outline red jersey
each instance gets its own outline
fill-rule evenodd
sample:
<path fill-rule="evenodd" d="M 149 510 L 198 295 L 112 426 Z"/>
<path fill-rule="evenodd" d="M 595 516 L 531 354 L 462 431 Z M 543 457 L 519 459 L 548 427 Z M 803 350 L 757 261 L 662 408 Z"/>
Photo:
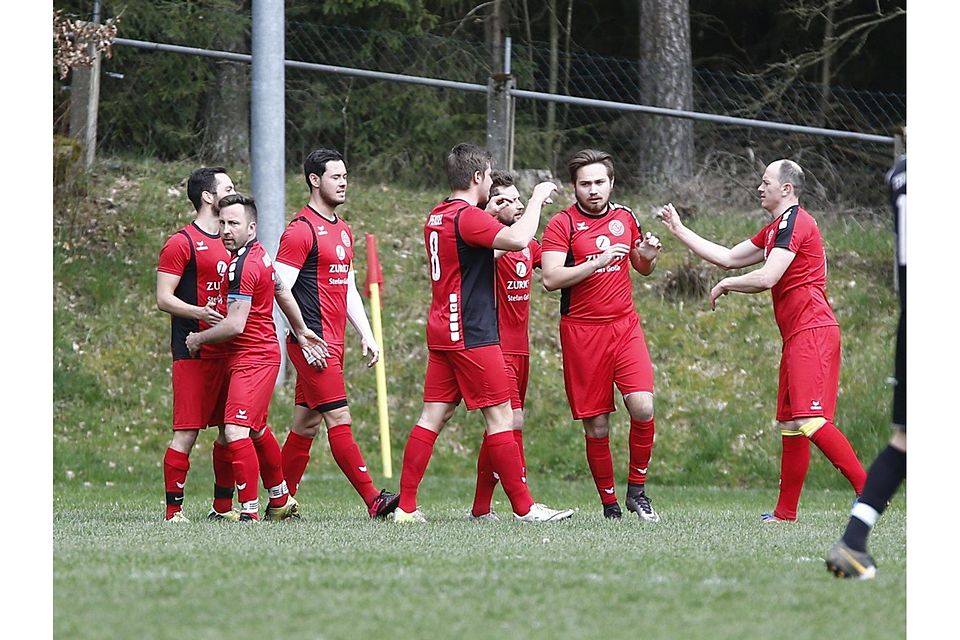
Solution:
<path fill-rule="evenodd" d="M 224 280 L 227 291 L 227 300 L 246 300 L 252 304 L 243 332 L 227 343 L 230 355 L 237 360 L 246 363 L 279 363 L 281 358 L 279 342 L 273 316 L 275 293 L 275 275 L 271 259 L 262 245 L 255 239 L 239 249 L 230 263 Z"/>
<path fill-rule="evenodd" d="M 534 238 L 524 250 L 505 253 L 496 260 L 496 291 L 499 329 L 501 349 L 503 353 L 529 355 L 528 325 L 529 319 L 530 297 L 533 269 L 541 266 L 541 249 L 538 241 Z"/>
<path fill-rule="evenodd" d="M 290 222 L 280 239 L 276 261 L 300 270 L 297 279 L 291 288 L 307 327 L 330 344 L 343 344 L 347 317 L 347 302 L 348 276 L 354 254 L 352 233 L 348 224 L 336 215 L 333 223 L 307 205 Z"/>
<path fill-rule="evenodd" d="M 499 343 L 498 325 L 494 289 L 494 259 L 492 245 L 497 233 L 505 227 L 490 214 L 460 199 L 443 201 L 430 212 L 424 228 L 424 236 L 432 288 L 432 303 L 429 311 L 426 331 L 428 348 L 434 350 L 460 350 Z"/>
<path fill-rule="evenodd" d="M 218 306 L 222 305 L 221 284 L 230 257 L 218 234 L 208 234 L 192 222 L 168 238 L 160 252 L 157 271 L 181 277 L 174 292 L 177 298 L 191 305 L 206 306 L 211 299 L 216 300 Z M 203 321 L 171 315 L 171 350 L 174 360 L 192 358 L 184 341 L 189 333 L 201 331 L 211 326 Z M 222 358 L 228 354 L 224 344 L 205 344 L 200 347 L 199 358 Z"/>
<path fill-rule="evenodd" d="M 552 218 L 545 229 L 542 240 L 542 251 L 556 251 L 566 254 L 565 266 L 575 266 L 598 257 L 612 244 L 623 243 L 632 247 L 635 241 L 641 237 L 640 223 L 629 208 L 611 202 L 604 213 L 597 215 L 587 214 L 575 203 Z M 603 323 L 619 319 L 635 311 L 633 302 L 629 254 L 598 270 L 577 284 L 561 290 L 561 316 L 580 322 Z"/>
<path fill-rule="evenodd" d="M 782 248 L 794 253 L 795 257 L 778 282 L 771 290 L 775 317 L 784 342 L 802 329 L 838 325 L 826 293 L 826 258 L 821 236 L 815 218 L 795 204 L 750 239 L 754 245 L 764 250 L 765 261 L 773 248 Z"/>

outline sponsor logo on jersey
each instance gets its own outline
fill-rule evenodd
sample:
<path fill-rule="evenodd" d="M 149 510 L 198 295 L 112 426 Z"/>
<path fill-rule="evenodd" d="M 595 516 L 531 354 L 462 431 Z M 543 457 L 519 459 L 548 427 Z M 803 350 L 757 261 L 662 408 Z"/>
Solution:
<path fill-rule="evenodd" d="M 820 401 L 819 400 L 815 400 L 811 402 L 810 409 L 812 411 L 822 411 L 823 408 Z"/>
<path fill-rule="evenodd" d="M 595 241 L 596 245 L 599 250 L 604 251 L 610 247 L 610 239 L 604 235 L 599 235 Z"/>
<path fill-rule="evenodd" d="M 336 254 L 339 260 L 344 260 L 346 256 L 346 252 L 343 246 L 339 245 L 337 245 L 335 249 Z"/>
<path fill-rule="evenodd" d="M 622 223 L 618 220 L 612 220 L 608 225 L 608 229 L 613 235 L 618 237 L 623 235 L 625 229 Z"/>
<path fill-rule="evenodd" d="M 576 225 L 576 230 L 579 231 L 583 231 L 589 229 L 589 226 L 585 223 L 581 221 L 578 221 Z"/>
<path fill-rule="evenodd" d="M 221 277 L 226 272 L 228 264 L 223 260 L 219 260 L 216 267 L 218 273 Z"/>
<path fill-rule="evenodd" d="M 248 418 L 247 413 L 245 409 L 238 409 L 238 410 L 235 416 L 235 419 L 242 420 L 247 420 Z"/>
<path fill-rule="evenodd" d="M 518 277 L 522 278 L 526 277 L 527 273 L 527 265 L 523 262 L 517 262 L 515 270 Z"/>
<path fill-rule="evenodd" d="M 341 230 L 341 240 L 343 244 L 347 247 L 351 247 L 351 240 L 349 235 L 346 230 Z"/>
<path fill-rule="evenodd" d="M 323 236 L 328 235 L 328 233 L 325 228 L 326 227 L 322 224 L 317 227 L 317 235 L 319 236 Z"/>
<path fill-rule="evenodd" d="M 441 226 L 442 224 L 443 218 L 442 214 L 430 214 L 428 221 L 428 226 Z"/>
<path fill-rule="evenodd" d="M 206 242 L 202 240 L 198 240 L 196 246 L 196 250 L 199 251 L 204 251 L 209 249 L 209 247 L 204 243 Z"/>

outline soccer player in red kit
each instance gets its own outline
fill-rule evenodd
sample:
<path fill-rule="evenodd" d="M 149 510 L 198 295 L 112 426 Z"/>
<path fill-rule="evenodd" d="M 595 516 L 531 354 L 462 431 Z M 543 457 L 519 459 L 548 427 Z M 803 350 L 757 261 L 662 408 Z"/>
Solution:
<path fill-rule="evenodd" d="M 783 439 L 778 503 L 773 512 L 761 514 L 761 522 L 796 521 L 799 501 L 810 458 L 809 441 L 813 442 L 849 481 L 858 497 L 862 492 L 866 474 L 848 440 L 833 423 L 838 389 L 841 356 L 840 329 L 826 294 L 826 257 L 816 220 L 798 204 L 805 182 L 803 170 L 797 163 L 784 159 L 775 161 L 765 168 L 758 190 L 762 206 L 774 219 L 755 235 L 730 249 L 703 238 L 685 226 L 672 204 L 664 205 L 659 214 L 665 226 L 692 251 L 705 260 L 724 269 L 738 269 L 763 262 L 763 267 L 745 274 L 722 279 L 710 292 L 710 306 L 714 308 L 719 297 L 730 292 L 755 293 L 771 290 L 775 318 L 783 340 L 776 416 Z"/>
<path fill-rule="evenodd" d="M 279 446 L 266 425 L 270 403 L 280 367 L 280 348 L 273 319 L 273 306 L 275 298 L 291 323 L 303 348 L 319 363 L 323 363 L 326 354 L 322 340 L 306 327 L 293 298 L 275 275 L 269 255 L 256 239 L 257 212 L 254 199 L 235 192 L 219 201 L 221 236 L 224 245 L 232 254 L 222 285 L 226 293 L 226 313 L 218 325 L 186 335 L 186 345 L 190 353 L 197 353 L 207 344 L 226 343 L 228 354 L 226 397 L 224 403 L 225 437 L 240 501 L 240 521 L 259 520 L 258 478 L 261 474 L 270 499 L 265 517 L 270 520 L 280 520 L 297 516 L 297 503 L 288 493 L 283 478 Z M 257 451 L 257 441 L 271 448 L 265 455 Z M 261 457 L 267 466 L 261 468 Z"/>
<path fill-rule="evenodd" d="M 513 416 L 513 434 L 518 446 L 525 475 L 526 469 L 523 441 L 524 406 L 529 374 L 529 345 L 528 332 L 531 286 L 534 269 L 540 267 L 540 244 L 534 237 L 522 251 L 495 250 L 496 273 L 495 285 L 500 344 L 506 366 L 506 374 L 510 385 Z M 472 519 L 498 521 L 499 517 L 491 508 L 492 495 L 498 481 L 492 467 L 485 435 L 478 454 L 476 491 L 471 514 Z M 522 217 L 524 206 L 512 176 L 505 171 L 493 170 L 491 174 L 492 183 L 488 208 L 499 199 L 506 200 L 506 205 L 495 215 L 502 224 L 510 226 Z M 533 198 L 546 204 L 552 203 L 548 196 L 555 187 L 552 182 L 537 184 Z"/>
<path fill-rule="evenodd" d="M 615 178 L 612 157 L 607 153 L 589 148 L 576 153 L 567 165 L 575 188 L 576 202 L 550 219 L 542 238 L 542 277 L 546 290 L 561 290 L 560 331 L 565 387 L 573 418 L 582 420 L 585 435 L 586 457 L 607 518 L 622 518 L 615 487 L 613 464 L 609 442 L 609 414 L 615 410 L 613 386 L 618 387 L 630 416 L 628 488 L 624 504 L 644 522 L 657 522 L 660 518 L 646 494 L 645 484 L 655 436 L 653 368 L 638 315 L 634 306 L 629 266 L 644 276 L 652 274 L 662 246 L 652 233 L 643 234 L 638 220 L 630 209 L 609 201 Z"/>
<path fill-rule="evenodd" d="M 182 511 L 190 454 L 201 429 L 214 425 L 221 428 L 213 447 L 214 501 L 208 517 L 213 520 L 237 520 L 240 514 L 232 509 L 234 481 L 223 432 L 223 399 L 219 392 L 226 370 L 226 351 L 222 345 L 207 345 L 193 358 L 184 342 L 188 333 L 205 329 L 223 319 L 217 308 L 222 295 L 221 282 L 230 257 L 219 236 L 218 200 L 234 191 L 234 186 L 224 167 L 203 167 L 192 172 L 187 183 L 187 194 L 197 213 L 194 221 L 169 237 L 161 249 L 157 271 L 156 295 L 158 308 L 171 315 L 171 331 L 173 410 L 173 438 L 164 456 L 163 471 L 166 499 L 166 521 L 188 522 Z"/>
<path fill-rule="evenodd" d="M 487 151 L 471 144 L 458 144 L 446 155 L 446 170 L 451 194 L 429 213 L 423 230 L 432 288 L 432 301 L 428 314 L 426 333 L 428 354 L 422 414 L 410 432 L 404 451 L 400 485 L 400 500 L 393 517 L 396 523 L 427 521 L 417 504 L 417 493 L 438 436 L 462 398 L 468 410 L 480 409 L 486 425 L 486 442 L 493 470 L 499 477 L 517 520 L 528 522 L 553 522 L 571 517 L 574 510 L 555 510 L 533 501 L 527 486 L 519 450 L 513 434 L 509 387 L 499 338 L 494 289 L 494 250 L 517 251 L 526 248 L 538 229 L 542 200 L 531 199 L 525 214 L 513 226 L 505 226 L 479 207 L 486 203 L 490 195 L 492 155 Z M 505 199 L 500 197 L 498 207 L 506 206 Z"/>
<path fill-rule="evenodd" d="M 343 370 L 345 328 L 348 319 L 360 335 L 363 356 L 370 352 L 369 368 L 379 360 L 379 348 L 374 337 L 356 285 L 353 266 L 354 240 L 350 227 L 335 211 L 346 200 L 347 171 L 341 154 L 335 150 L 319 149 L 308 154 L 304 162 L 304 173 L 311 199 L 292 220 L 280 238 L 275 269 L 292 293 L 309 328 L 325 340 L 330 354 L 325 367 L 318 370 L 308 363 L 293 336 L 288 339 L 287 352 L 297 371 L 293 424 L 283 446 L 283 470 L 291 494 L 296 494 L 310 457 L 310 450 L 321 426 L 325 424 L 327 436 L 333 458 L 364 502 L 371 518 L 384 516 L 393 511 L 399 499 L 397 494 L 376 488 L 352 432 L 352 419 L 346 395 Z"/>

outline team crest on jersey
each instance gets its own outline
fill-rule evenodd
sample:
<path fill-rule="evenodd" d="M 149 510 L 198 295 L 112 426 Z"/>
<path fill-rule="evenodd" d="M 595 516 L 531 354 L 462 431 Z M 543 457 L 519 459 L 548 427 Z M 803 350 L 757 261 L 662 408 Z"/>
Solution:
<path fill-rule="evenodd" d="M 618 220 L 612 220 L 608 225 L 608 229 L 613 235 L 618 237 L 623 235 L 625 229 L 622 223 Z"/>
<path fill-rule="evenodd" d="M 346 230 L 342 230 L 341 233 L 341 238 L 342 242 L 346 247 L 350 247 L 351 245 L 351 240 L 348 233 L 347 234 Z"/>
<path fill-rule="evenodd" d="M 322 224 L 317 227 L 317 235 L 319 236 L 323 236 L 328 235 L 328 233 L 325 228 L 326 227 Z"/>
<path fill-rule="evenodd" d="M 340 245 L 337 245 L 335 250 L 337 256 L 340 261 L 344 260 L 346 256 L 346 253 L 344 247 Z"/>
<path fill-rule="evenodd" d="M 529 248 L 530 247 L 525 247 L 521 252 L 525 259 L 530 259 L 531 255 Z"/>
<path fill-rule="evenodd" d="M 606 235 L 601 235 L 596 238 L 596 245 L 599 250 L 604 251 L 610 247 L 610 240 Z"/>
<path fill-rule="evenodd" d="M 218 261 L 217 266 L 217 273 L 222 277 L 225 272 L 226 272 L 227 268 L 227 264 L 226 262 L 221 260 L 222 261 Z"/>
<path fill-rule="evenodd" d="M 518 277 L 522 278 L 526 277 L 527 273 L 527 265 L 523 262 L 517 262 L 515 270 Z"/>

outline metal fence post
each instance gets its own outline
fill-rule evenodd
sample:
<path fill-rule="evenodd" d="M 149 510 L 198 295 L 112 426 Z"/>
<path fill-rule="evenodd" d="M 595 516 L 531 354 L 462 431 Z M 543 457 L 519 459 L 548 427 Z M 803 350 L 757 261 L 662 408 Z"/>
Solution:
<path fill-rule="evenodd" d="M 505 50 L 503 70 L 492 74 L 488 80 L 487 105 L 487 148 L 492 153 L 496 167 L 507 170 L 512 170 L 513 152 L 513 106 L 514 100 L 511 93 L 515 86 L 515 82 L 510 72 L 511 38 L 507 37 L 504 44 Z"/>
<path fill-rule="evenodd" d="M 285 130 L 284 3 L 271 0 L 254 0 L 252 6 L 252 42 L 251 53 L 252 71 L 251 94 L 251 157 L 253 190 L 258 206 L 257 238 L 272 257 L 276 256 L 285 218 L 285 157 Z M 284 322 L 278 308 L 274 307 L 274 317 L 282 345 L 286 342 L 282 338 Z M 281 385 L 285 377 L 285 355 L 281 349 L 281 367 L 276 386 Z"/>
<path fill-rule="evenodd" d="M 89 169 L 96 158 L 96 149 L 100 79 L 101 57 L 94 44 L 87 44 L 88 53 L 93 57 L 93 65 L 89 68 L 79 67 L 72 69 L 70 107 L 69 136 L 79 140 L 82 144 L 84 168 Z M 100 23 L 100 0 L 95 0 L 92 21 L 95 25 Z"/>

